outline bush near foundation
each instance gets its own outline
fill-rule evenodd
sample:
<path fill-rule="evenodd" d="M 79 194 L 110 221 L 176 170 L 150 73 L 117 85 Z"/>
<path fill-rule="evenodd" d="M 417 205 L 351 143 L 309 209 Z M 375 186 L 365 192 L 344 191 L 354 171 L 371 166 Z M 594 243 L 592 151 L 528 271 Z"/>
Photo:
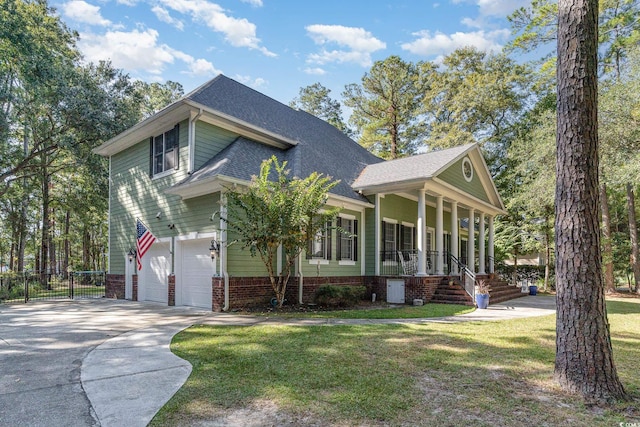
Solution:
<path fill-rule="evenodd" d="M 364 298 L 366 291 L 366 286 L 350 286 L 328 285 L 322 285 L 317 290 L 314 297 L 316 304 L 327 307 L 347 307 L 355 305 L 360 302 Z"/>

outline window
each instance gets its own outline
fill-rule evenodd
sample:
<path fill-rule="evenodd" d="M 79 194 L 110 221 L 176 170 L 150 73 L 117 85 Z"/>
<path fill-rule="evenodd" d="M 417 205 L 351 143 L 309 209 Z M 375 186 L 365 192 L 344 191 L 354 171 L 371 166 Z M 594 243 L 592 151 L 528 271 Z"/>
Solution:
<path fill-rule="evenodd" d="M 405 224 L 404 222 L 401 226 L 401 241 L 400 250 L 405 251 L 413 251 L 415 248 L 414 238 L 415 234 L 415 228 L 413 224 Z"/>
<path fill-rule="evenodd" d="M 331 227 L 331 223 L 327 222 L 324 228 L 318 231 L 314 237 L 309 243 L 307 254 L 307 259 L 331 260 L 331 235 L 330 231 Z"/>
<path fill-rule="evenodd" d="M 358 221 L 352 218 L 338 217 L 337 224 L 340 234 L 338 239 L 337 252 L 337 259 L 347 261 L 357 261 L 357 239 Z"/>
<path fill-rule="evenodd" d="M 150 167 L 151 177 L 170 170 L 178 168 L 178 160 L 179 142 L 178 138 L 179 132 L 179 127 L 177 124 L 174 128 L 157 136 L 151 138 L 151 169 Z"/>
<path fill-rule="evenodd" d="M 396 228 L 397 224 L 392 223 L 388 222 L 384 222 L 384 231 L 383 229 L 384 236 L 384 252 L 391 252 L 396 251 L 396 243 L 397 239 L 396 232 Z"/>
<path fill-rule="evenodd" d="M 462 162 L 462 169 L 463 175 L 466 181 L 470 183 L 473 178 L 473 167 L 471 162 L 469 158 L 465 157 Z"/>

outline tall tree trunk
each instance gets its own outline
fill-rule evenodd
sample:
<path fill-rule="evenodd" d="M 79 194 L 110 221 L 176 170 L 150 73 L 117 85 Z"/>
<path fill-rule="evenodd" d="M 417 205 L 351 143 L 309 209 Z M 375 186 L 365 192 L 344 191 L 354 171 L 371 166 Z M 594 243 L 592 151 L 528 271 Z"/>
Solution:
<path fill-rule="evenodd" d="M 69 238 L 70 224 L 70 210 L 67 210 L 65 215 L 64 236 L 64 248 L 63 263 L 62 268 L 65 279 L 69 278 L 68 277 L 68 272 L 70 252 L 70 242 Z"/>
<path fill-rule="evenodd" d="M 640 260 L 638 242 L 638 237 L 636 217 L 634 192 L 631 183 L 628 183 L 626 187 L 627 193 L 628 218 L 631 248 L 632 246 L 631 260 L 630 260 L 634 278 L 634 288 L 635 292 L 640 293 Z"/>
<path fill-rule="evenodd" d="M 558 9 L 557 117 L 556 214 L 556 246 L 557 308 L 555 378 L 564 390 L 581 394 L 589 403 L 601 403 L 623 398 L 625 394 L 614 363 L 605 302 L 600 251 L 599 208 L 597 113 L 597 34 L 598 0 L 559 0 Z"/>
<path fill-rule="evenodd" d="M 547 215 L 545 219 L 545 248 L 546 252 L 545 256 L 546 256 L 545 268 L 544 289 L 545 293 L 547 291 L 549 282 L 550 274 L 551 252 L 551 243 L 552 235 L 551 237 L 550 215 Z"/>
<path fill-rule="evenodd" d="M 49 176 L 46 164 L 47 160 L 43 157 L 42 174 L 41 178 L 42 202 L 42 220 L 41 243 L 41 253 L 39 270 L 40 270 L 40 278 L 41 283 L 46 289 L 50 289 L 47 272 L 49 256 L 50 230 L 50 221 L 49 208 L 50 204 L 49 189 Z"/>
<path fill-rule="evenodd" d="M 615 292 L 615 286 L 612 242 L 611 221 L 608 203 L 608 198 L 606 188 L 606 184 L 602 183 L 600 186 L 600 200 L 602 216 L 602 222 L 603 252 L 602 257 L 604 265 L 604 279 L 606 292 Z"/>
<path fill-rule="evenodd" d="M 83 270 L 87 271 L 91 269 L 91 256 L 90 252 L 91 238 L 89 231 L 85 228 L 83 234 Z"/>
<path fill-rule="evenodd" d="M 57 274 L 58 270 L 57 271 L 56 248 L 54 236 L 55 234 L 55 209 L 51 209 L 50 216 L 50 227 L 48 235 L 49 241 L 49 267 L 48 271 L 52 274 Z"/>

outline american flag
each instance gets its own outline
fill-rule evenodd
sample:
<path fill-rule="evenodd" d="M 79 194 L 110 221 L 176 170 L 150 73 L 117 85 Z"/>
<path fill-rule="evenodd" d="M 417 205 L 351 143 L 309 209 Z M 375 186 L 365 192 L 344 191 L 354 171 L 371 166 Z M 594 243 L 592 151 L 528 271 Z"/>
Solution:
<path fill-rule="evenodd" d="M 141 259 L 147 251 L 151 245 L 155 242 L 156 238 L 139 219 L 136 219 L 137 240 L 136 244 L 137 248 L 137 266 L 138 270 L 142 269 Z"/>

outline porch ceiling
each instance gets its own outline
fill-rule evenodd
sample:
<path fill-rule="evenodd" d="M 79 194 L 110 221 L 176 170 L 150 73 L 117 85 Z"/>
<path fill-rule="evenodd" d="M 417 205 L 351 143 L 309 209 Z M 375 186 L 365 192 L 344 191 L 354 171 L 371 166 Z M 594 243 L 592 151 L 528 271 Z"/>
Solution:
<path fill-rule="evenodd" d="M 418 202 L 418 191 L 424 189 L 427 196 L 436 197 L 442 195 L 446 203 L 457 202 L 459 208 L 466 209 L 474 209 L 493 216 L 506 214 L 505 209 L 501 206 L 497 206 L 486 202 L 458 189 L 455 187 L 436 178 L 424 179 L 419 182 L 410 183 L 403 185 L 405 183 L 394 183 L 387 185 L 383 185 L 363 191 L 364 195 L 385 194 L 393 194 Z M 435 207 L 435 200 L 431 201 L 427 200 L 427 204 Z"/>

